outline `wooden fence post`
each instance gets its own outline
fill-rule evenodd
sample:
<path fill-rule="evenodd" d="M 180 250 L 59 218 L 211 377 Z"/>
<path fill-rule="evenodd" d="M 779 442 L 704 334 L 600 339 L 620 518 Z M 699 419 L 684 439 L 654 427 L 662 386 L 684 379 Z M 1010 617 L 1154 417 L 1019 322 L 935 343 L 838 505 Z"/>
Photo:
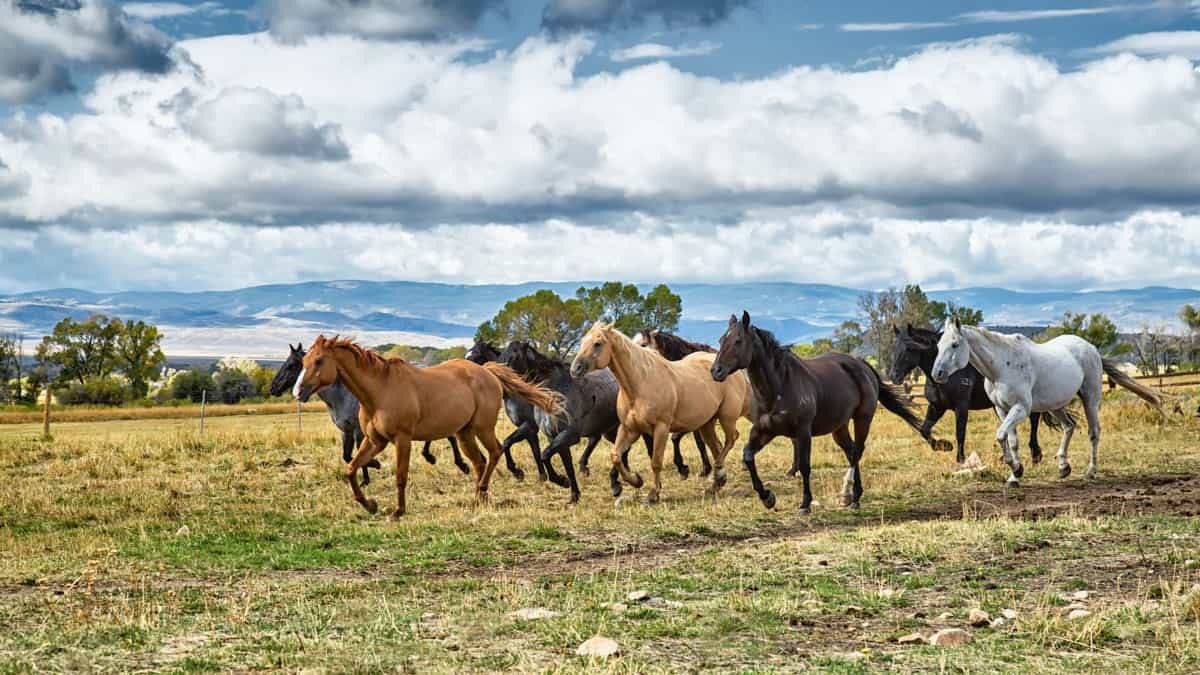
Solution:
<path fill-rule="evenodd" d="M 199 431 L 201 439 L 203 438 L 204 430 L 205 415 L 206 399 L 206 389 L 202 391 L 202 397 L 200 413 L 200 422 Z"/>
<path fill-rule="evenodd" d="M 297 429 L 298 433 L 302 432 L 301 402 L 297 398 Z"/>
<path fill-rule="evenodd" d="M 43 437 L 48 439 L 50 436 L 50 425 L 51 407 L 52 393 L 50 383 L 47 382 L 45 390 L 45 397 L 43 421 Z"/>

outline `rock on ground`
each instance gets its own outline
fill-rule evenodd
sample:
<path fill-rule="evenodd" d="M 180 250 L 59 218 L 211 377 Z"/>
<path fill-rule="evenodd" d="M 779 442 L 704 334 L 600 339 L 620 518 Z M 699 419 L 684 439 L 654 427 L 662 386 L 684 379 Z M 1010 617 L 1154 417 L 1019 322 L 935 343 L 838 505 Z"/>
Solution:
<path fill-rule="evenodd" d="M 971 642 L 973 638 L 970 633 L 962 629 L 956 628 L 948 628 L 940 630 L 934 634 L 930 640 L 930 644 L 937 646 L 955 646 Z"/>
<path fill-rule="evenodd" d="M 619 654 L 619 645 L 613 640 L 609 638 L 597 635 L 579 645 L 576 651 L 576 655 L 605 658 Z"/>
<path fill-rule="evenodd" d="M 539 607 L 534 608 L 525 608 L 517 610 L 511 613 L 510 616 L 526 620 L 536 620 L 555 617 L 559 615 L 559 612 Z"/>

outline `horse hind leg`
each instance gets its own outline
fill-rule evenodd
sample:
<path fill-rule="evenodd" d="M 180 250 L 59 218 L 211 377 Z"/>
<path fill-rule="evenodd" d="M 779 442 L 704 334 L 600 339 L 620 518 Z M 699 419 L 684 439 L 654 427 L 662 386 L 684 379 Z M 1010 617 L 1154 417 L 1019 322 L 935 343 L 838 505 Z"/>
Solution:
<path fill-rule="evenodd" d="M 1084 397 L 1081 392 L 1088 429 L 1088 435 L 1091 447 L 1090 461 L 1087 475 L 1087 479 L 1094 479 L 1098 468 L 1098 449 L 1101 430 L 1099 413 L 1100 393 Z"/>
<path fill-rule="evenodd" d="M 707 448 L 702 436 L 699 431 L 695 431 L 692 435 L 698 451 L 702 464 L 702 469 L 699 475 L 702 479 L 711 474 L 712 466 L 708 454 Z"/>
<path fill-rule="evenodd" d="M 488 451 L 487 460 L 477 484 L 476 495 L 476 504 L 483 504 L 488 502 L 488 491 L 491 477 L 496 467 L 504 454 L 500 441 L 495 436 L 494 428 L 488 425 L 484 425 L 478 428 L 473 429 L 475 436 Z M 471 438 L 471 443 L 475 442 L 476 438 Z"/>
<path fill-rule="evenodd" d="M 842 506 L 854 509 L 858 509 L 861 496 L 861 480 L 857 469 L 861 453 L 858 446 L 850 437 L 849 424 L 833 431 L 831 435 L 836 444 L 842 449 L 849 465 L 843 480 L 841 500 Z"/>
<path fill-rule="evenodd" d="M 736 410 L 732 414 L 719 416 L 716 421 L 721 426 L 724 437 L 724 443 L 720 445 L 715 445 L 715 434 L 710 438 L 708 434 L 702 434 L 705 438 L 707 444 L 710 444 L 713 457 L 713 478 L 712 485 L 714 492 L 719 489 L 726 483 L 727 477 L 724 469 L 725 459 L 740 436 L 736 426 L 739 416 Z M 708 426 L 712 429 L 712 421 Z"/>
<path fill-rule="evenodd" d="M 1056 454 L 1060 470 L 1060 479 L 1066 479 L 1071 473 L 1071 467 L 1068 460 L 1068 448 L 1077 424 L 1072 418 L 1066 407 L 1050 412 L 1062 426 L 1062 437 L 1059 448 Z"/>
<path fill-rule="evenodd" d="M 671 435 L 671 442 L 673 446 L 673 460 L 678 472 L 682 479 L 686 480 L 690 475 L 690 467 L 684 461 L 682 455 L 680 446 L 682 438 L 686 435 L 686 432 L 677 432 Z"/>
<path fill-rule="evenodd" d="M 715 422 L 711 421 L 699 430 L 706 443 L 713 451 L 713 458 L 715 462 L 714 469 L 712 476 L 712 482 L 706 489 L 706 494 L 714 497 L 726 481 L 720 454 L 717 450 L 720 445 L 718 437 L 715 430 Z"/>

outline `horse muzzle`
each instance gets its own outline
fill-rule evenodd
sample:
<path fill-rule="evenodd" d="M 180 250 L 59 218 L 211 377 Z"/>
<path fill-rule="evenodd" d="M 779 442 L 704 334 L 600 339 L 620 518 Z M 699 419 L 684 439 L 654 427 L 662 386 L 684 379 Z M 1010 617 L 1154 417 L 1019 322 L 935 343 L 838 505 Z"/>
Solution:
<path fill-rule="evenodd" d="M 580 377 L 587 373 L 590 369 L 589 365 L 576 360 L 572 362 L 569 371 L 572 377 Z"/>
<path fill-rule="evenodd" d="M 728 370 L 722 366 L 715 364 L 711 367 L 710 373 L 714 381 L 719 382 L 725 381 L 729 374 Z"/>
<path fill-rule="evenodd" d="M 949 378 L 949 373 L 946 372 L 945 369 L 937 369 L 932 373 L 931 377 L 933 381 L 939 384 L 944 384 Z"/>
<path fill-rule="evenodd" d="M 313 387 L 305 385 L 298 388 L 295 394 L 295 398 L 305 404 L 311 397 L 315 391 Z"/>

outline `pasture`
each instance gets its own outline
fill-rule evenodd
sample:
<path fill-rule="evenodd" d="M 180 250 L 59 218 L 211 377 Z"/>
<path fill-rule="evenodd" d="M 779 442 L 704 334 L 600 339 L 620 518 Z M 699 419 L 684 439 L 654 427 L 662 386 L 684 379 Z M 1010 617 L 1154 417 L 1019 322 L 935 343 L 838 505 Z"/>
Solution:
<path fill-rule="evenodd" d="M 896 417 L 880 410 L 862 463 L 865 492 L 859 512 L 837 506 L 846 459 L 827 436 L 814 439 L 813 515 L 800 517 L 798 482 L 783 475 L 791 460 L 791 444 L 778 439 L 758 455 L 759 472 L 779 499 L 776 511 L 766 511 L 752 491 L 736 445 L 727 464 L 730 480 L 716 501 L 704 499 L 701 479 L 682 480 L 667 463 L 661 504 L 645 507 L 632 487 L 615 506 L 607 487 L 608 442 L 599 445 L 577 506 L 567 506 L 568 491 L 537 480 L 526 445 L 514 447 L 514 457 L 531 477 L 519 484 L 500 466 L 492 483 L 490 506 L 472 509 L 473 483 L 454 468 L 446 442 L 435 443 L 436 467 L 413 455 L 406 516 L 390 524 L 384 514 L 395 504 L 394 450 L 379 456 L 385 465 L 365 491 L 380 501 L 380 515 L 369 515 L 354 502 L 342 474 L 338 436 L 324 412 L 307 412 L 299 433 L 294 415 L 239 415 L 210 419 L 201 440 L 193 418 L 56 422 L 53 441 L 41 441 L 38 423 L 0 425 L 0 670 L 132 670 L 533 671 L 962 671 L 1197 672 L 1200 660 L 1200 433 L 1194 418 L 1176 415 L 1164 421 L 1126 393 L 1105 396 L 1098 480 L 1058 479 L 1052 455 L 1059 433 L 1042 427 L 1047 460 L 1027 468 L 1021 489 L 1006 490 L 991 413 L 972 414 L 968 442 L 991 470 L 958 476 L 952 453 L 935 453 Z M 896 638 L 946 627 L 966 627 L 974 641 L 956 648 L 901 643 Z M 598 633 L 619 642 L 621 655 L 599 662 L 575 655 L 576 646 Z M 1018 616 L 994 627 L 968 626 L 972 608 Z M 648 476 L 648 461 L 639 443 L 630 457 L 633 468 Z M 553 617 L 525 620 L 512 614 L 531 607 L 552 610 Z M 1077 434 L 1071 457 L 1083 463 L 1087 438 Z M 698 471 L 694 446 L 685 439 L 685 460 Z M 953 432 L 949 417 L 936 430 L 943 439 Z M 648 602 L 628 599 L 633 591 L 648 591 Z"/>

